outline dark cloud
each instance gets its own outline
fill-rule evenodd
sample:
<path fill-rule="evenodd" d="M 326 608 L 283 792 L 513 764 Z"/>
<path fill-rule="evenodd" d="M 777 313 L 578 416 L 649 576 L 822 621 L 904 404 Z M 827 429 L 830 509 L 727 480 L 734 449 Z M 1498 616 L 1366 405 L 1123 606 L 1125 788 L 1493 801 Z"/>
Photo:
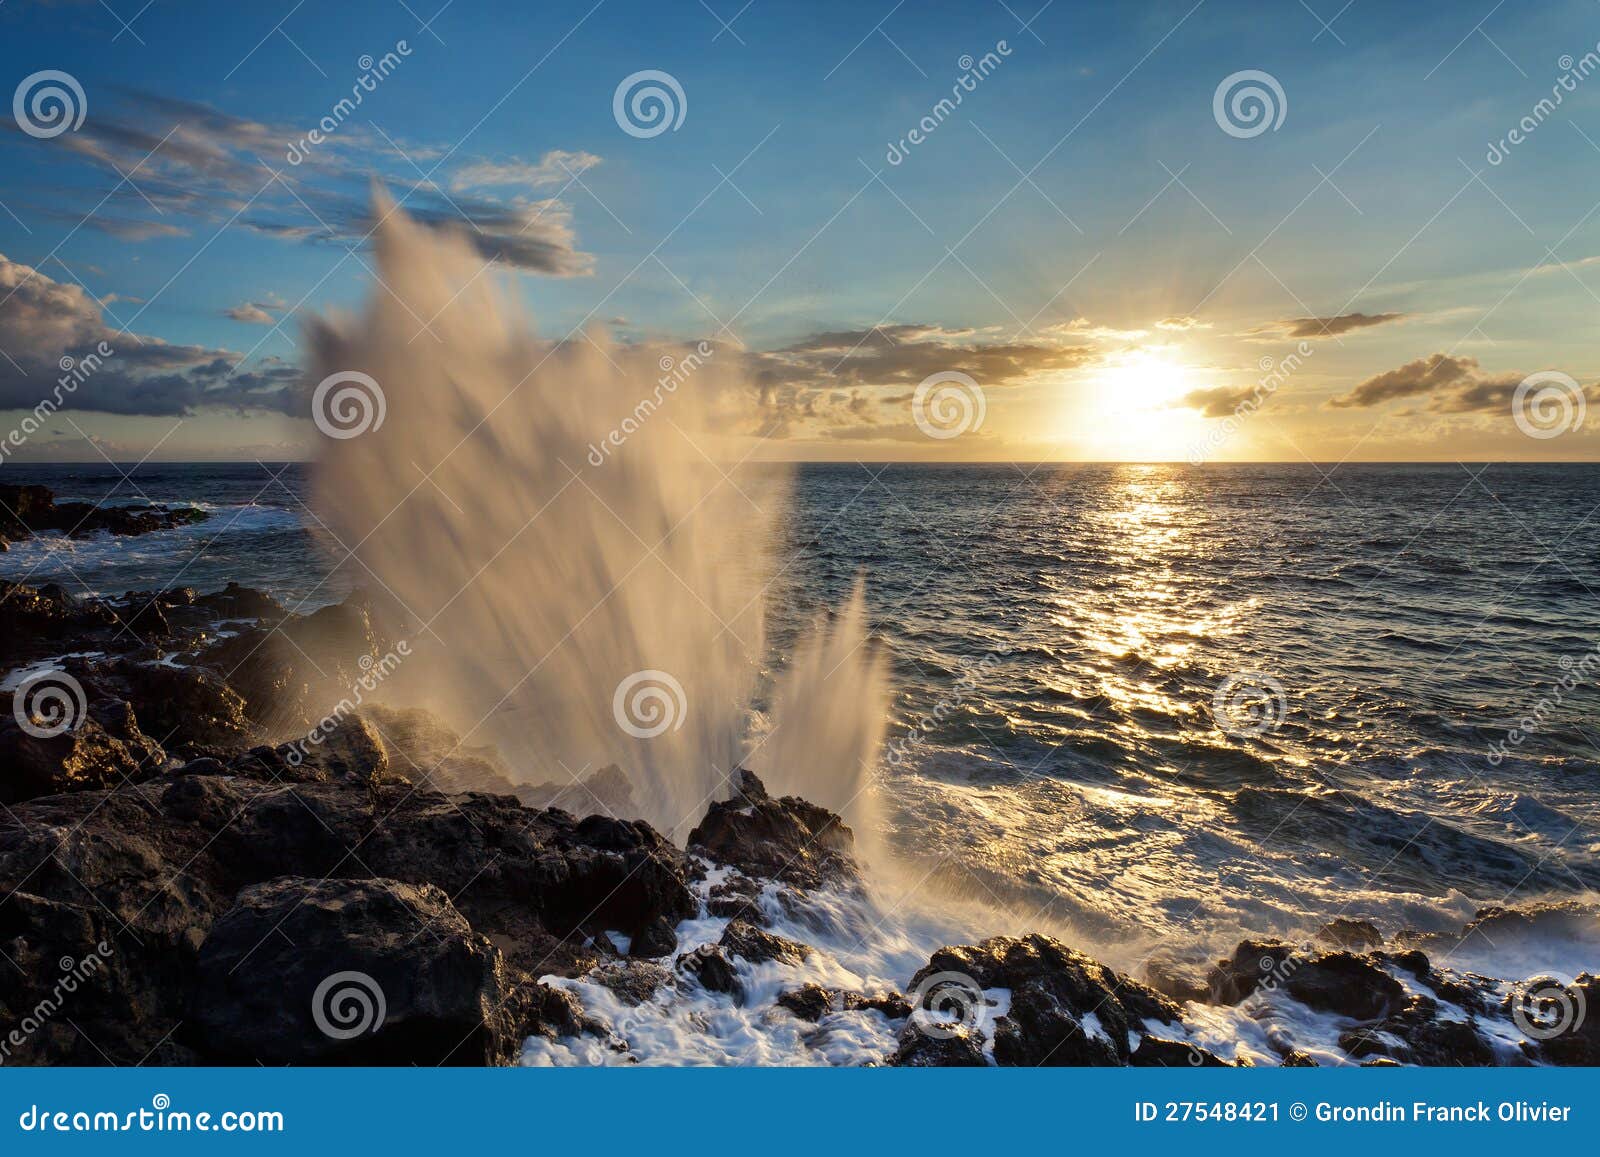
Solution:
<path fill-rule="evenodd" d="M 58 282 L 36 270 L 0 256 L 0 380 L 0 410 L 32 410 L 48 398 L 60 408 L 124 415 L 184 415 L 203 407 L 229 407 L 241 410 L 291 412 L 297 405 L 301 375 L 297 367 L 267 358 L 249 371 L 232 373 L 240 355 L 207 347 L 178 345 L 113 329 L 104 322 L 101 304 L 76 284 Z"/>
<path fill-rule="evenodd" d="M 1225 417 L 1236 412 L 1243 403 L 1260 392 L 1259 387 L 1251 386 L 1236 387 L 1217 387 L 1193 390 L 1184 395 L 1174 403 L 1174 408 L 1187 408 L 1199 410 L 1205 418 Z"/>
<path fill-rule="evenodd" d="M 1400 313 L 1386 313 L 1369 315 L 1361 313 L 1352 313 L 1330 317 L 1305 317 L 1285 319 L 1270 324 L 1252 332 L 1256 334 L 1269 334 L 1277 337 L 1313 339 L 1339 336 L 1352 331 L 1377 326 L 1404 319 L 1407 315 Z"/>
<path fill-rule="evenodd" d="M 1366 408 L 1396 399 L 1431 393 L 1470 381 L 1477 375 L 1478 365 L 1475 359 L 1454 357 L 1444 353 L 1436 353 L 1363 381 L 1348 394 L 1332 399 L 1328 405 L 1337 408 Z"/>
<path fill-rule="evenodd" d="M 1484 374 L 1475 358 L 1436 353 L 1363 381 L 1348 394 L 1332 399 L 1328 404 L 1335 408 L 1366 408 L 1400 398 L 1425 397 L 1423 411 L 1436 414 L 1509 413 L 1517 388 L 1528 375 L 1521 372 Z M 1600 387 L 1579 387 L 1589 402 L 1600 402 Z"/>

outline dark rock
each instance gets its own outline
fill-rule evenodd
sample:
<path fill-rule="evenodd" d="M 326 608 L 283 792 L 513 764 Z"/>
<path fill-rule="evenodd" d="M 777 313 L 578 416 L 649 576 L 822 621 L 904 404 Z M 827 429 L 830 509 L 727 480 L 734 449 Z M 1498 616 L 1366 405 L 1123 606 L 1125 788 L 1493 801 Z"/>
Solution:
<path fill-rule="evenodd" d="M 671 985 L 673 979 L 667 969 L 658 964 L 640 960 L 603 961 L 587 974 L 586 978 L 616 993 L 625 1003 L 636 1006 L 652 1000 L 660 990 Z"/>
<path fill-rule="evenodd" d="M 1046 936 L 1032 935 L 1020 939 L 994 938 L 978 945 L 941 948 L 911 981 L 913 996 L 938 973 L 958 975 L 977 989 L 1006 988 L 1011 994 L 1009 1011 L 994 1024 L 994 1057 L 1000 1065 L 1030 1066 L 1113 1065 L 1129 1063 L 1128 1031 L 1143 1032 L 1147 1019 L 1169 1024 L 1179 1021 L 1178 1008 L 1165 997 Z"/>
<path fill-rule="evenodd" d="M 1320 1067 L 1314 1059 L 1307 1052 L 1295 1050 L 1286 1054 L 1281 1061 L 1281 1067 Z"/>
<path fill-rule="evenodd" d="M 93 691 L 58 673 L 19 688 L 20 705 L 30 722 L 26 728 L 12 710 L 0 715 L 0 803 L 10 804 L 55 793 L 109 788 L 157 775 L 167 759 L 161 745 L 142 732 L 129 704 L 113 699 L 87 698 Z M 60 689 L 61 697 L 51 698 L 45 688 Z"/>
<path fill-rule="evenodd" d="M 958 1032 L 952 1035 L 928 1035 L 913 1023 L 907 1025 L 899 1034 L 897 1050 L 886 1060 L 888 1064 L 899 1067 L 986 1067 L 989 1063 L 983 1052 L 983 1039 L 973 1032 Z"/>
<path fill-rule="evenodd" d="M 1170 957 L 1153 957 L 1145 963 L 1145 981 L 1151 988 L 1181 1004 L 1189 1001 L 1208 1002 L 1211 996 L 1204 969 L 1200 964 Z"/>
<path fill-rule="evenodd" d="M 719 941 L 720 945 L 730 953 L 755 963 L 775 960 L 790 964 L 798 964 L 809 958 L 813 951 L 809 946 L 768 932 L 746 921 L 736 919 L 729 923 Z"/>
<path fill-rule="evenodd" d="M 309 737 L 280 746 L 275 753 L 289 769 L 283 776 L 296 782 L 320 781 L 325 782 L 348 781 L 370 786 L 386 783 L 408 783 L 407 779 L 392 769 L 385 746 L 370 723 L 362 715 L 349 715 L 335 721 L 331 728 L 317 730 Z"/>
<path fill-rule="evenodd" d="M 248 740 L 252 730 L 244 710 L 244 700 L 216 675 L 200 668 L 118 659 L 72 665 L 69 669 L 98 693 L 124 700 L 132 706 L 144 731 L 157 738 L 167 750 L 182 757 L 228 752 Z"/>
<path fill-rule="evenodd" d="M 219 619 L 230 620 L 267 620 L 275 622 L 282 619 L 287 613 L 280 603 L 270 595 L 257 589 L 245 587 L 235 582 L 229 582 L 223 590 L 200 596 L 191 600 L 192 604 L 215 612 Z"/>
<path fill-rule="evenodd" d="M 809 983 L 799 989 L 786 991 L 779 995 L 776 1001 L 777 1005 L 786 1009 L 802 1020 L 815 1023 L 830 1011 L 836 995 L 820 985 Z"/>
<path fill-rule="evenodd" d="M 870 1009 L 880 1012 L 891 1021 L 910 1017 L 912 1010 L 910 1004 L 904 996 L 895 992 L 873 996 L 866 996 L 848 991 L 843 997 L 845 1010 Z"/>
<path fill-rule="evenodd" d="M 1554 978 L 1537 978 L 1524 983 L 1506 1004 L 1507 1009 L 1521 994 L 1523 1016 L 1540 1034 L 1536 1049 L 1538 1058 L 1548 1064 L 1563 1066 L 1600 1066 L 1600 977 L 1582 972 L 1569 986 Z"/>
<path fill-rule="evenodd" d="M 1254 940 L 1245 940 L 1237 946 L 1232 957 L 1219 962 L 1208 976 L 1207 984 L 1212 1002 L 1231 1005 L 1237 1004 L 1257 990 L 1265 982 L 1280 983 L 1282 967 L 1294 951 L 1290 946 L 1277 942 Z"/>
<path fill-rule="evenodd" d="M 853 856 L 854 835 L 836 814 L 796 797 L 770 798 L 757 776 L 743 770 L 734 798 L 713 804 L 702 821 L 689 835 L 688 848 L 715 862 L 736 867 L 752 877 L 780 880 L 803 887 L 854 882 L 860 875 Z"/>
<path fill-rule="evenodd" d="M 246 888 L 211 929 L 200 950 L 190 1023 L 196 1042 L 209 1061 L 231 1064 L 505 1064 L 513 1060 L 526 1033 L 525 1008 L 515 993 L 515 982 L 497 948 L 473 930 L 440 889 L 385 880 L 317 880 L 289 877 Z"/>
<path fill-rule="evenodd" d="M 1308 959 L 1294 957 L 1283 966 L 1286 975 L 1282 985 L 1288 995 L 1315 1010 L 1329 1012 L 1359 1020 L 1371 1020 L 1384 1017 L 1400 1008 L 1405 1000 L 1405 991 L 1401 984 L 1369 958 L 1342 951 L 1322 954 Z"/>
<path fill-rule="evenodd" d="M 56 503 L 50 490 L 42 486 L 23 486 L 0 484 L 0 532 L 10 541 L 20 541 L 36 533 L 54 531 L 81 538 L 102 531 L 121 536 L 139 535 L 205 521 L 208 513 L 192 507 L 173 507 L 157 504 L 102 507 L 80 502 Z"/>
<path fill-rule="evenodd" d="M 1162 1038 L 1146 1034 L 1140 1040 L 1139 1046 L 1130 1054 L 1129 1065 L 1139 1067 L 1232 1067 L 1207 1049 L 1179 1041 Z"/>
<path fill-rule="evenodd" d="M 669 955 L 677 949 L 677 939 L 673 924 L 664 917 L 656 917 L 636 932 L 630 944 L 629 955 L 635 957 L 659 958 Z"/>
<path fill-rule="evenodd" d="M 728 955 L 721 947 L 713 945 L 701 945 L 693 951 L 677 957 L 676 966 L 682 972 L 698 979 L 701 985 L 709 991 L 725 993 L 735 996 L 735 1000 L 742 1003 L 744 996 L 744 989 L 734 970 Z"/>
<path fill-rule="evenodd" d="M 1400 1062 L 1430 1066 L 1488 1066 L 1496 1063 L 1495 1051 L 1478 1032 L 1473 1021 L 1440 1020 L 1438 1002 L 1426 997 L 1415 997 L 1403 1008 L 1379 1021 L 1341 1034 L 1338 1045 L 1352 1058 L 1388 1057 Z M 1397 1038 L 1402 1043 L 1395 1045 L 1389 1038 Z"/>
<path fill-rule="evenodd" d="M 1355 920 L 1339 917 L 1323 926 L 1317 933 L 1317 940 L 1338 948 L 1357 950 L 1380 946 L 1384 938 L 1375 924 L 1364 920 Z"/>

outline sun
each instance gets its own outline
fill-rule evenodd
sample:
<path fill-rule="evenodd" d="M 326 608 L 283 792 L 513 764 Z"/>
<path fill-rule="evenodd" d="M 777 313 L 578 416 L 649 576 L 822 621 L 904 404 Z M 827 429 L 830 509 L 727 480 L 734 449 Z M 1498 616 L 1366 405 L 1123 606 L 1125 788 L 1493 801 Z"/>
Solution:
<path fill-rule="evenodd" d="M 1184 361 L 1177 349 L 1139 347 L 1117 352 L 1079 381 L 1076 402 L 1065 417 L 1069 428 L 1062 433 L 1078 445 L 1085 457 L 1102 460 L 1159 461 L 1188 458 L 1189 448 L 1203 433 L 1203 423 L 1195 410 L 1179 404 L 1184 396 L 1203 385 L 1199 371 Z"/>

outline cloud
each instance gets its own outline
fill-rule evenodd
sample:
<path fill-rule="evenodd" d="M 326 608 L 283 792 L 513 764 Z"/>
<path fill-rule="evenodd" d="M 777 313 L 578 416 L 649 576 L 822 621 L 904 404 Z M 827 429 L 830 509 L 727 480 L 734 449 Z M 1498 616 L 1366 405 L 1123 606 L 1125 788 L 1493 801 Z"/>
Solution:
<path fill-rule="evenodd" d="M 185 415 L 202 407 L 223 406 L 243 410 L 291 412 L 298 397 L 301 374 L 295 366 L 267 358 L 250 371 L 231 373 L 240 356 L 225 350 L 174 344 L 113 329 L 104 322 L 101 304 L 76 284 L 58 282 L 39 271 L 0 255 L 0 347 L 8 355 L 0 361 L 0 409 L 34 409 L 42 400 L 60 398 L 61 408 L 127 415 Z M 74 388 L 64 388 L 64 381 L 76 380 Z"/>
<path fill-rule="evenodd" d="M 1329 405 L 1335 408 L 1366 408 L 1395 399 L 1430 393 L 1469 381 L 1477 374 L 1478 364 L 1474 358 L 1457 358 L 1444 353 L 1436 353 L 1426 358 L 1419 359 L 1361 382 L 1348 394 L 1332 399 Z"/>
<path fill-rule="evenodd" d="M 30 206 L 38 212 L 67 217 L 130 242 L 238 228 L 289 243 L 356 245 L 369 240 L 372 181 L 391 186 L 409 214 L 431 228 L 465 230 L 483 255 L 522 270 L 560 278 L 592 273 L 593 256 L 579 250 L 569 205 L 556 200 L 492 194 L 488 190 L 517 184 L 529 190 L 562 183 L 601 159 L 589 153 L 551 150 L 536 162 L 465 160 L 459 169 L 420 180 L 415 164 L 445 153 L 423 144 L 390 142 L 360 123 L 343 123 L 319 145 L 306 144 L 308 125 L 276 124 L 231 115 L 211 106 L 133 90 L 120 90 L 120 100 L 88 119 L 79 131 L 46 143 L 68 157 L 103 168 L 118 181 L 109 196 L 69 191 L 67 203 Z M 39 146 L 6 119 L 0 126 L 24 147 Z"/>
<path fill-rule="evenodd" d="M 1517 387 L 1528 375 L 1519 371 L 1491 374 L 1482 371 L 1476 359 L 1436 353 L 1363 381 L 1347 394 L 1330 400 L 1328 406 L 1336 408 L 1368 408 L 1396 399 L 1425 396 L 1424 412 L 1437 414 L 1509 413 Z M 1600 387 L 1582 387 L 1586 400 L 1600 403 Z"/>
<path fill-rule="evenodd" d="M 1225 417 L 1236 412 L 1243 403 L 1259 392 L 1259 387 L 1242 386 L 1238 387 L 1217 387 L 1192 390 L 1173 403 L 1173 408 L 1189 408 L 1199 410 L 1204 418 Z"/>
<path fill-rule="evenodd" d="M 1211 324 L 1186 315 L 1165 318 L 1157 323 L 1157 328 L 1172 331 L 1186 331 L 1196 329 L 1211 329 Z"/>
<path fill-rule="evenodd" d="M 276 308 L 272 303 L 258 302 L 246 302 L 223 311 L 225 316 L 236 321 L 252 324 L 275 325 L 275 319 L 269 310 Z"/>
<path fill-rule="evenodd" d="M 1250 332 L 1254 334 L 1269 334 L 1276 337 L 1312 339 L 1335 337 L 1357 330 L 1377 326 L 1404 319 L 1407 315 L 1402 313 L 1386 313 L 1370 315 L 1359 313 L 1325 317 L 1303 317 L 1280 320 Z"/>
<path fill-rule="evenodd" d="M 600 156 L 581 151 L 549 150 L 536 163 L 514 158 L 501 161 L 485 160 L 472 163 L 456 171 L 451 178 L 450 187 L 454 190 L 499 187 L 515 185 L 537 188 L 566 184 L 585 171 L 601 163 Z"/>

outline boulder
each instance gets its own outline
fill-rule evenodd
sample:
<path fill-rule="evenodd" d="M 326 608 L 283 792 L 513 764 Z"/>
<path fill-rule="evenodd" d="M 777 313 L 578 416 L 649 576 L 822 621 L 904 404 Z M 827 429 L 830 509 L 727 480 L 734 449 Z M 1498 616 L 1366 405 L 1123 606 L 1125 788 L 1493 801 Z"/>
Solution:
<path fill-rule="evenodd" d="M 472 928 L 439 888 L 387 880 L 314 880 L 290 876 L 246 888 L 211 929 L 200 949 L 191 1018 L 199 1048 L 208 1061 L 225 1064 L 510 1064 L 530 1030 L 527 1005 L 497 948 Z"/>
<path fill-rule="evenodd" d="M 1147 1022 L 1178 1023 L 1180 1010 L 1169 999 L 1046 936 L 1035 934 L 1018 939 L 997 937 L 976 945 L 941 948 L 910 982 L 913 998 L 939 974 L 954 974 L 979 991 L 998 988 L 1010 990 L 1010 1009 L 993 1024 L 994 1058 L 999 1065 L 1040 1066 L 1120 1065 L 1130 1063 L 1129 1032 L 1143 1033 Z"/>
<path fill-rule="evenodd" d="M 859 880 L 859 869 L 853 857 L 854 835 L 836 814 L 796 797 L 771 798 L 756 775 L 743 770 L 733 799 L 713 804 L 702 821 L 689 833 L 688 848 L 716 863 L 737 867 L 751 877 L 779 880 L 811 889 L 828 884 L 850 884 Z"/>

